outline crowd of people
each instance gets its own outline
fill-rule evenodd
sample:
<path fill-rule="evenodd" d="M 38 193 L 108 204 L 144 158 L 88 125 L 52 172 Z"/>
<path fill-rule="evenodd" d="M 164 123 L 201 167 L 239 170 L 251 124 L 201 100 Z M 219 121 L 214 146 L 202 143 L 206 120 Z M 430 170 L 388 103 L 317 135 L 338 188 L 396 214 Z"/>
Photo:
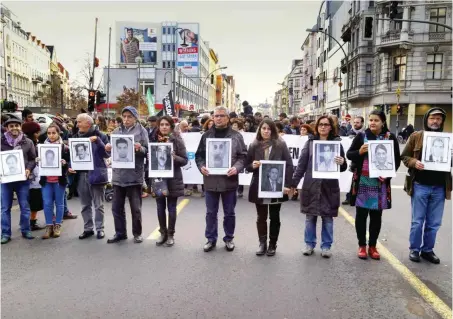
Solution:
<path fill-rule="evenodd" d="M 341 203 L 339 180 L 313 177 L 313 144 L 317 141 L 338 141 L 343 136 L 351 136 L 353 140 L 350 148 L 344 151 L 340 144 L 340 151 L 334 162 L 342 172 L 349 168 L 353 173 L 352 187 L 343 203 L 356 207 L 356 231 L 358 242 L 358 258 L 381 259 L 376 246 L 382 222 L 382 212 L 392 207 L 391 177 L 370 177 L 370 165 L 368 157 L 368 140 L 393 140 L 395 169 L 398 170 L 401 160 L 409 169 L 405 189 L 411 198 L 412 222 L 410 236 L 410 260 L 417 262 L 422 258 L 436 264 L 440 261 L 433 251 L 437 232 L 441 224 L 445 199 L 450 199 L 452 184 L 450 172 L 425 171 L 421 159 L 424 131 L 442 132 L 446 116 L 445 110 L 433 108 L 425 114 L 423 130 L 413 133 L 401 154 L 396 137 L 388 130 L 386 115 L 381 111 L 372 111 L 366 120 L 358 116 L 349 121 L 340 121 L 335 115 L 323 115 L 312 121 L 305 121 L 295 116 L 289 118 L 284 112 L 275 120 L 254 110 L 244 101 L 244 112 L 238 115 L 219 105 L 210 115 L 178 121 L 169 116 L 149 117 L 147 123 L 140 120 L 137 110 L 131 106 L 125 107 L 118 118 L 112 120 L 86 113 L 80 113 L 74 121 L 62 115 L 53 118 L 53 122 L 44 129 L 34 121 L 29 110 L 24 110 L 22 119 L 2 117 L 2 151 L 19 149 L 23 152 L 27 180 L 2 184 L 2 224 L 1 244 L 11 241 L 11 209 L 15 192 L 20 208 L 20 225 L 22 236 L 27 239 L 34 239 L 33 231 L 45 228 L 43 239 L 55 238 L 61 236 L 63 220 L 78 218 L 67 209 L 67 200 L 77 196 L 80 200 L 84 227 L 79 239 L 83 240 L 95 235 L 99 239 L 104 238 L 105 193 L 106 185 L 111 183 L 113 190 L 112 210 L 114 221 L 114 235 L 106 241 L 110 244 L 128 239 L 124 204 L 128 198 L 132 219 L 132 233 L 135 243 L 142 243 L 142 199 L 151 193 L 155 196 L 160 235 L 155 245 L 171 247 L 175 244 L 176 210 L 178 198 L 191 195 L 194 185 L 184 185 L 181 170 L 188 162 L 187 151 L 181 133 L 199 131 L 202 135 L 195 157 L 196 164 L 203 177 L 202 194 L 206 204 L 205 253 L 214 250 L 218 240 L 218 212 L 221 198 L 224 215 L 223 223 L 225 248 L 229 251 L 235 250 L 234 236 L 236 223 L 235 209 L 238 197 L 243 197 L 244 188 L 239 185 L 238 175 L 243 169 L 253 174 L 247 199 L 255 205 L 257 215 L 258 255 L 275 256 L 281 224 L 280 214 L 281 206 L 287 200 L 300 198 L 300 211 L 306 216 L 303 255 L 311 256 L 317 244 L 316 230 L 317 218 L 321 217 L 321 257 L 331 258 L 334 238 L 334 221 Z M 160 196 L 143 190 L 156 188 L 147 173 L 148 143 L 173 143 L 173 179 L 164 179 L 167 196 Z M 264 160 L 285 161 L 287 169 L 282 179 L 284 198 L 262 198 L 258 197 L 259 169 Z M 135 169 L 113 168 L 111 182 L 107 177 L 112 148 L 109 134 L 134 135 Z M 225 175 L 211 174 L 206 163 L 207 139 L 231 139 L 231 166 Z M 37 144 L 61 144 L 61 176 L 39 176 Z M 94 170 L 75 170 L 71 167 L 70 150 L 67 146 L 68 138 L 90 138 Z M 284 134 L 309 136 L 295 167 L 286 144 L 280 136 Z M 257 136 L 247 149 L 241 132 L 254 132 Z M 45 227 L 37 222 L 37 213 L 44 209 Z M 366 237 L 368 216 L 370 217 L 368 243 Z M 303 177 L 302 189 L 298 192 L 297 187 Z"/>

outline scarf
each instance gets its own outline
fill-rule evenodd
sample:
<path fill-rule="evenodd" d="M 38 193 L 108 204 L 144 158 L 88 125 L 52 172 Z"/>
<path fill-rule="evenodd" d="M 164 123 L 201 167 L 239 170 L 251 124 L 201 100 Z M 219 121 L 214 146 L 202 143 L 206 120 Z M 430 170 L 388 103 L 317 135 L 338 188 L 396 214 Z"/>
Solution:
<path fill-rule="evenodd" d="M 353 127 L 351 128 L 353 132 L 357 135 L 359 135 L 359 134 L 364 132 L 365 130 L 363 126 L 361 129 L 357 130 Z"/>
<path fill-rule="evenodd" d="M 269 159 L 270 152 L 270 148 L 272 145 L 272 140 L 266 140 L 268 141 L 263 140 L 261 142 L 260 140 L 260 145 L 264 152 L 264 159 L 267 160 Z"/>
<path fill-rule="evenodd" d="M 90 137 L 93 133 L 95 130 L 94 126 L 91 126 L 87 132 L 83 133 L 79 131 L 78 131 L 77 135 L 82 138 L 83 137 Z"/>
<path fill-rule="evenodd" d="M 17 138 L 14 138 L 11 134 L 10 132 L 5 132 L 4 136 L 5 136 L 7 142 L 10 146 L 14 148 L 18 145 L 20 141 L 22 141 L 24 135 L 23 132 L 20 133 Z"/>
<path fill-rule="evenodd" d="M 57 141 L 53 142 L 50 141 L 48 137 L 44 142 L 44 144 L 63 144 L 63 141 L 61 137 L 59 137 L 59 139 Z"/>
<path fill-rule="evenodd" d="M 159 130 L 157 133 L 157 142 L 163 143 L 167 143 L 172 135 L 171 132 L 169 135 L 165 136 L 163 136 L 160 132 Z"/>

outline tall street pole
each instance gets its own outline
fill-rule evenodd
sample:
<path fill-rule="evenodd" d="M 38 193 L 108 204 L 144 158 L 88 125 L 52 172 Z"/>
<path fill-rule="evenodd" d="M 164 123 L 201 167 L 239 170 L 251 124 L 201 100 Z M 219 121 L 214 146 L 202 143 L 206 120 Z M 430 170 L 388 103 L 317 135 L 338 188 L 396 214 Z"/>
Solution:
<path fill-rule="evenodd" d="M 94 84 L 95 67 L 96 61 L 96 54 L 97 36 L 97 30 L 98 18 L 96 18 L 95 21 L 95 36 L 94 43 L 93 60 L 93 67 L 92 74 L 90 80 L 90 89 L 93 90 Z"/>
<path fill-rule="evenodd" d="M 108 61 L 107 80 L 107 114 L 109 114 L 109 100 L 110 82 L 110 67 L 111 49 L 111 30 L 112 28 L 110 26 L 109 31 L 109 38 L 108 57 Z"/>

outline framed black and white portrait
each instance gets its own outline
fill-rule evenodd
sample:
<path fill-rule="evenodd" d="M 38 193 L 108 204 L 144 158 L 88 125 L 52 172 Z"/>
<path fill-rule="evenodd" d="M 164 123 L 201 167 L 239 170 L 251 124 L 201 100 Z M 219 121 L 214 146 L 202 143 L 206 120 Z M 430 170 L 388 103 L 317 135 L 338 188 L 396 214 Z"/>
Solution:
<path fill-rule="evenodd" d="M 92 144 L 89 138 L 69 138 L 69 144 L 71 163 L 71 168 L 75 170 L 75 171 L 80 170 L 92 170 L 94 169 L 92 148 Z"/>
<path fill-rule="evenodd" d="M 329 179 L 340 179 L 340 169 L 339 165 L 335 161 L 335 157 L 340 156 L 340 141 L 325 141 L 315 140 L 313 143 L 313 169 L 312 173 L 314 178 Z"/>
<path fill-rule="evenodd" d="M 24 159 L 22 150 L 12 150 L 10 151 L 6 151 L 0 152 L 0 156 L 1 160 L 0 159 L 1 169 L 1 183 L 8 183 L 26 180 L 25 171 Z"/>
<path fill-rule="evenodd" d="M 118 168 L 135 169 L 135 162 L 134 139 L 134 135 L 125 135 L 111 134 L 112 156 L 112 168 Z"/>
<path fill-rule="evenodd" d="M 231 160 L 232 140 L 228 138 L 206 138 L 206 159 L 207 169 L 211 175 L 226 175 L 228 171 L 231 167 Z"/>
<path fill-rule="evenodd" d="M 38 144 L 38 151 L 39 163 L 38 161 L 39 168 L 39 172 L 40 176 L 61 176 L 62 173 L 61 168 L 61 154 L 62 148 L 61 150 L 62 144 Z"/>
<path fill-rule="evenodd" d="M 173 143 L 149 143 L 149 177 L 154 177 L 173 178 L 173 159 L 172 155 L 173 149 Z"/>
<path fill-rule="evenodd" d="M 261 164 L 259 170 L 259 187 L 258 198 L 281 198 L 285 195 L 283 193 L 284 187 L 286 163 L 286 161 L 275 161 L 261 160 L 260 162 Z"/>
<path fill-rule="evenodd" d="M 368 141 L 368 151 L 369 173 L 369 177 L 373 178 L 384 177 L 395 177 L 396 175 L 394 157 L 394 144 L 393 140 L 374 140 L 372 141 Z"/>
<path fill-rule="evenodd" d="M 423 148 L 422 161 L 425 170 L 439 171 L 443 171 L 448 172 L 451 170 L 451 165 L 452 139 L 453 135 L 451 133 L 431 132 L 424 132 L 423 141 Z"/>

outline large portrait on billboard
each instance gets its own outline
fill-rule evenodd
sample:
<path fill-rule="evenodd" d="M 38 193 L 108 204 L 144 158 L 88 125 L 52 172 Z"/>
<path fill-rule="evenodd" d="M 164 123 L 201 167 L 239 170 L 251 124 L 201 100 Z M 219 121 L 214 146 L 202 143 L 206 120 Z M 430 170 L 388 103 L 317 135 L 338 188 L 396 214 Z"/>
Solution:
<path fill-rule="evenodd" d="M 124 27 L 123 35 L 121 38 L 120 52 L 121 60 L 120 58 L 121 63 L 136 63 L 136 58 L 140 56 L 142 59 L 142 63 L 156 63 L 157 59 L 157 28 L 144 28 L 144 29 Z"/>

